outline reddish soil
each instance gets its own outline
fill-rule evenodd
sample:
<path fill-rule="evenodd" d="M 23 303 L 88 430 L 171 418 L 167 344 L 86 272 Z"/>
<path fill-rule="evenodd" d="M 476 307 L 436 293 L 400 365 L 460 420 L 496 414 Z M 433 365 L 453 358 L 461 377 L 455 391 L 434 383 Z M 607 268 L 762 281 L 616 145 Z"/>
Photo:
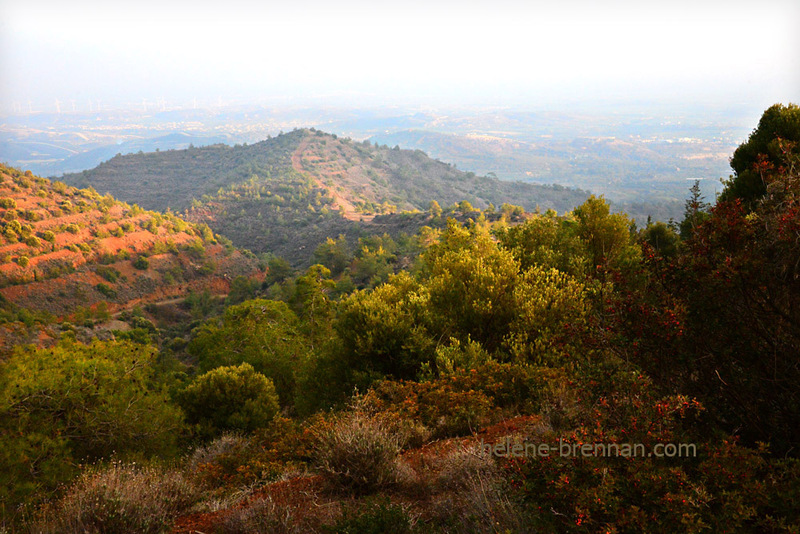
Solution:
<path fill-rule="evenodd" d="M 306 136 L 292 155 L 292 162 L 294 170 L 313 179 L 316 186 L 326 191 L 334 199 L 334 206 L 344 218 L 354 221 L 368 221 L 373 219 L 375 215 L 369 215 L 358 212 L 352 202 L 343 196 L 333 187 L 326 183 L 328 178 L 332 179 L 334 184 L 341 183 L 344 171 L 323 163 L 321 158 L 309 150 L 310 146 L 318 147 L 312 143 L 312 138 Z M 303 163 L 303 158 L 314 163 L 314 172 L 304 168 Z"/>
<path fill-rule="evenodd" d="M 235 510 L 245 508 L 257 500 L 269 497 L 278 507 L 291 510 L 292 521 L 302 525 L 316 525 L 331 524 L 341 512 L 342 507 L 356 502 L 352 496 L 331 492 L 320 475 L 308 475 L 269 484 L 225 510 L 206 513 L 194 513 L 179 518 L 174 525 L 173 534 L 207 534 L 212 532 Z M 428 443 L 419 448 L 406 451 L 401 456 L 402 460 L 422 478 L 431 476 L 442 458 L 457 447 L 470 445 L 481 441 L 490 444 L 540 422 L 541 418 L 534 416 L 517 416 L 483 429 L 473 436 L 440 440 Z M 421 514 L 430 499 L 428 492 L 423 491 L 418 494 L 406 492 L 386 492 L 393 502 L 407 504 Z"/>
<path fill-rule="evenodd" d="M 0 230 L 12 219 L 32 228 L 32 234 L 39 238 L 40 246 L 32 247 L 23 242 L 21 234 L 14 243 L 0 231 L 0 263 L 0 295 L 23 307 L 48 311 L 59 317 L 70 316 L 79 306 L 92 307 L 110 298 L 96 288 L 101 283 L 113 292 L 107 305 L 110 311 L 117 311 L 141 304 L 179 297 L 190 291 L 208 290 L 215 294 L 225 294 L 236 276 L 264 276 L 257 272 L 254 260 L 236 253 L 226 254 L 222 246 L 206 244 L 204 257 L 196 259 L 176 248 L 197 241 L 197 236 L 174 228 L 166 217 L 155 233 L 142 228 L 155 214 L 146 211 L 132 216 L 130 207 L 121 203 L 111 204 L 90 192 L 70 188 L 60 189 L 49 182 L 32 176 L 20 176 L 13 170 L 0 166 L 0 198 L 14 200 L 15 208 L 0 208 Z M 108 280 L 96 274 L 98 260 L 107 255 L 116 255 L 126 251 L 131 257 L 114 262 L 104 268 L 117 270 L 121 275 L 116 279 Z M 131 265 L 137 254 L 149 254 L 150 267 L 145 270 L 137 270 Z M 26 221 L 25 209 L 35 212 L 42 220 Z M 45 230 L 53 232 L 56 236 L 52 243 L 43 239 Z M 119 237 L 112 235 L 124 225 L 133 227 Z M 152 255 L 157 245 L 174 253 Z M 65 230 L 69 224 L 78 224 L 79 230 L 74 234 Z M 29 259 L 25 268 L 17 262 L 23 255 Z M 72 245 L 84 247 L 84 251 L 69 250 Z"/>

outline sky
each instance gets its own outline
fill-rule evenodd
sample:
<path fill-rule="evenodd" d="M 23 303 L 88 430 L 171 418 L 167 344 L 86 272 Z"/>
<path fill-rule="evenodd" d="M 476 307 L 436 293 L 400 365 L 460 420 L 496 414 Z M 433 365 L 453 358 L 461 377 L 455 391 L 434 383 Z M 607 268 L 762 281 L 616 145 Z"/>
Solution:
<path fill-rule="evenodd" d="M 55 110 L 57 99 L 62 109 L 164 100 L 171 104 L 206 104 L 254 101 L 291 103 L 306 101 L 378 105 L 518 105 L 578 101 L 675 101 L 749 103 L 761 110 L 776 102 L 800 102 L 800 3 L 795 0 L 724 1 L 674 0 L 597 2 L 569 0 L 559 2 L 488 0 L 386 2 L 353 0 L 329 1 L 224 1 L 0 0 L 0 111 L 18 109 Z"/>

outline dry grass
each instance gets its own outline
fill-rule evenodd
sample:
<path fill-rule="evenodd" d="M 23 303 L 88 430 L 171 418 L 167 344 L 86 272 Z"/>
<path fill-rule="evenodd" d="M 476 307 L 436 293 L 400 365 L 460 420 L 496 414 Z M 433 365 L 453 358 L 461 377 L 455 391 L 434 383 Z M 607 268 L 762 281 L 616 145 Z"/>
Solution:
<path fill-rule="evenodd" d="M 386 415 L 371 413 L 357 402 L 351 409 L 317 431 L 314 453 L 317 468 L 338 488 L 360 493 L 368 493 L 397 483 L 403 476 L 404 470 L 400 466 L 398 460 L 399 453 L 408 439 L 407 433 Z"/>
<path fill-rule="evenodd" d="M 192 452 L 188 462 L 188 466 L 191 471 L 195 471 L 200 467 L 206 464 L 214 463 L 221 457 L 234 453 L 241 452 L 250 444 L 246 437 L 233 433 L 226 433 L 206 444 L 198 447 Z"/>
<path fill-rule="evenodd" d="M 522 510 L 509 496 L 510 490 L 501 470 L 492 457 L 477 445 L 457 447 L 441 460 L 437 486 L 441 492 L 433 500 L 430 511 L 433 517 L 434 523 L 444 526 L 443 531 L 454 533 L 486 533 L 519 532 L 525 531 L 525 522 Z"/>
<path fill-rule="evenodd" d="M 87 470 L 68 490 L 62 499 L 43 509 L 38 519 L 28 528 L 30 532 L 40 534 L 82 533 L 87 534 L 158 534 L 168 531 L 178 515 L 188 510 L 199 499 L 199 491 L 180 471 L 137 466 L 132 464 L 113 463 L 106 468 Z"/>
<path fill-rule="evenodd" d="M 220 534 L 300 534 L 308 531 L 294 516 L 294 509 L 289 506 L 278 506 L 269 496 L 251 502 L 247 507 L 235 509 L 221 524 L 219 530 Z"/>

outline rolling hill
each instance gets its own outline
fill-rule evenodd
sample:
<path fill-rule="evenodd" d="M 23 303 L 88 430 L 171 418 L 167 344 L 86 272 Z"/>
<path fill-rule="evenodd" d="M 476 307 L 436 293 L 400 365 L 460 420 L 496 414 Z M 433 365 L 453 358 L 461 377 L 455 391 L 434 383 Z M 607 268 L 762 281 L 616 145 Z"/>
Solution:
<path fill-rule="evenodd" d="M 230 238 L 236 246 L 245 247 L 255 252 L 270 252 L 289 257 L 297 264 L 303 263 L 303 255 L 293 252 L 300 248 L 311 251 L 329 236 L 381 233 L 408 226 L 410 219 L 419 219 L 408 212 L 427 210 L 432 199 L 446 207 L 465 200 L 478 209 L 506 203 L 523 206 L 526 210 L 551 209 L 564 212 L 583 202 L 589 193 L 562 187 L 509 182 L 461 171 L 452 166 L 430 158 L 421 152 L 357 142 L 304 128 L 251 145 L 219 145 L 116 157 L 92 170 L 64 176 L 65 182 L 81 187 L 91 187 L 150 209 L 171 209 L 185 212 L 188 220 L 209 225 L 214 231 Z"/>
<path fill-rule="evenodd" d="M 23 309 L 67 319 L 81 311 L 101 309 L 109 313 L 183 296 L 192 291 L 208 290 L 213 293 L 226 293 L 235 276 L 257 276 L 256 260 L 219 242 L 208 227 L 188 223 L 170 213 L 160 214 L 118 201 L 109 195 L 102 196 L 92 189 L 79 189 L 0 165 L 0 302 L 5 311 Z M 20 341 L 10 330 L 0 328 L 0 340 L 6 345 Z"/>
<path fill-rule="evenodd" d="M 584 188 L 609 197 L 615 209 L 622 211 L 643 222 L 649 215 L 658 220 L 680 219 L 691 180 L 700 179 L 706 198 L 712 198 L 720 176 L 727 175 L 730 147 L 722 143 L 708 144 L 675 133 L 675 139 L 634 137 L 625 131 L 612 131 L 615 135 L 589 135 L 566 138 L 544 135 L 537 137 L 511 137 L 509 133 L 499 132 L 495 135 L 457 134 L 423 130 L 408 130 L 371 136 L 373 142 L 422 150 L 432 156 L 481 173 L 490 171 L 503 180 L 519 180 L 532 183 L 558 183 L 571 187 Z"/>

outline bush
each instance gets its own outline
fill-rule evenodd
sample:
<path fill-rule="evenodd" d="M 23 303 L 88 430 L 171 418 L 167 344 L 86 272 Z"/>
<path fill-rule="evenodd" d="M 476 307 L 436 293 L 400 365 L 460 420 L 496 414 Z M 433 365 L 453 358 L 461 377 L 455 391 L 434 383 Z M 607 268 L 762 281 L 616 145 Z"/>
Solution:
<path fill-rule="evenodd" d="M 531 412 L 537 400 L 536 381 L 530 371 L 521 366 L 490 361 L 471 369 L 458 368 L 438 378 L 422 382 L 382 380 L 366 397 L 375 402 L 376 409 L 393 414 L 399 418 L 416 421 L 431 429 L 435 437 L 446 437 L 468 434 L 498 418 L 502 413 Z"/>
<path fill-rule="evenodd" d="M 117 281 L 121 274 L 116 268 L 100 265 L 96 268 L 95 272 L 100 276 L 109 282 L 113 283 Z"/>
<path fill-rule="evenodd" d="M 198 447 L 190 457 L 189 467 L 204 484 L 212 488 L 225 487 L 238 489 L 242 487 L 274 480 L 288 473 L 304 470 L 310 457 L 313 437 L 304 427 L 288 419 L 276 417 L 269 425 L 246 437 L 231 433 L 226 433 L 203 446 Z"/>
<path fill-rule="evenodd" d="M 43 534 L 57 534 L 67 532 L 80 532 L 86 534 L 125 534 L 133 532 L 140 534 L 160 534 L 169 530 L 178 515 L 187 511 L 200 498 L 197 488 L 178 471 L 157 469 L 152 467 L 141 468 L 131 464 L 113 463 L 105 469 L 89 469 L 71 486 L 62 499 L 44 510 L 31 530 Z"/>
<path fill-rule="evenodd" d="M 188 348 L 189 353 L 196 357 L 201 371 L 207 371 L 220 366 L 248 363 L 273 381 L 283 406 L 290 404 L 295 388 L 295 370 L 299 362 L 303 362 L 311 350 L 300 329 L 300 323 L 292 310 L 283 302 L 255 299 L 227 308 L 221 320 L 213 320 L 199 328 Z"/>
<path fill-rule="evenodd" d="M 30 262 L 30 259 L 26 256 L 20 256 L 16 258 L 16 261 L 19 266 L 24 268 L 28 266 Z"/>
<path fill-rule="evenodd" d="M 437 485 L 440 492 L 432 502 L 432 511 L 435 523 L 448 526 L 446 532 L 467 534 L 509 532 L 529 532 L 530 528 L 523 509 L 512 497 L 513 493 L 506 481 L 503 472 L 491 456 L 477 445 L 458 447 L 441 459 Z"/>
<path fill-rule="evenodd" d="M 77 234 L 80 230 L 79 226 L 73 223 L 66 225 L 65 229 L 68 233 L 75 234 Z"/>
<path fill-rule="evenodd" d="M 185 410 L 188 422 L 195 424 L 199 433 L 207 438 L 226 430 L 237 430 L 249 432 L 267 425 L 277 413 L 279 408 L 278 398 L 272 381 L 254 370 L 251 365 L 244 363 L 238 366 L 219 367 L 196 378 L 180 395 L 180 403 Z"/>
<path fill-rule="evenodd" d="M 220 458 L 243 449 L 248 446 L 248 440 L 244 437 L 238 434 L 230 433 L 225 433 L 208 443 L 195 449 L 189 459 L 189 468 L 194 471 L 205 465 L 218 462 Z"/>
<path fill-rule="evenodd" d="M 225 518 L 219 530 L 220 534 L 300 534 L 308 531 L 292 517 L 295 509 L 291 506 L 278 506 L 271 498 L 267 497 L 252 501 L 247 507 L 238 508 Z"/>
<path fill-rule="evenodd" d="M 106 284 L 104 283 L 100 283 L 95 286 L 95 289 L 108 299 L 112 299 L 116 298 L 117 294 L 115 290 Z"/>
<path fill-rule="evenodd" d="M 398 455 L 407 439 L 386 416 L 367 413 L 363 405 L 356 405 L 351 411 L 344 413 L 315 429 L 317 439 L 313 453 L 317 466 L 337 487 L 359 493 L 368 492 L 392 485 L 398 481 Z"/>
<path fill-rule="evenodd" d="M 342 515 L 335 524 L 324 528 L 324 532 L 332 534 L 411 534 L 418 531 L 415 527 L 416 520 L 411 517 L 405 507 L 401 505 L 393 505 L 388 499 L 369 502 L 361 508 L 355 508 L 345 509 Z"/>
<path fill-rule="evenodd" d="M 15 200 L 11 198 L 0 198 L 0 208 L 9 209 L 14 209 L 18 206 Z"/>
<path fill-rule="evenodd" d="M 53 232 L 48 230 L 48 231 L 43 232 L 42 236 L 42 240 L 43 239 L 48 242 L 53 243 L 55 242 L 55 235 Z"/>
<path fill-rule="evenodd" d="M 139 270 L 147 270 L 149 267 L 149 261 L 146 257 L 142 256 L 139 256 L 133 263 L 133 267 Z"/>

